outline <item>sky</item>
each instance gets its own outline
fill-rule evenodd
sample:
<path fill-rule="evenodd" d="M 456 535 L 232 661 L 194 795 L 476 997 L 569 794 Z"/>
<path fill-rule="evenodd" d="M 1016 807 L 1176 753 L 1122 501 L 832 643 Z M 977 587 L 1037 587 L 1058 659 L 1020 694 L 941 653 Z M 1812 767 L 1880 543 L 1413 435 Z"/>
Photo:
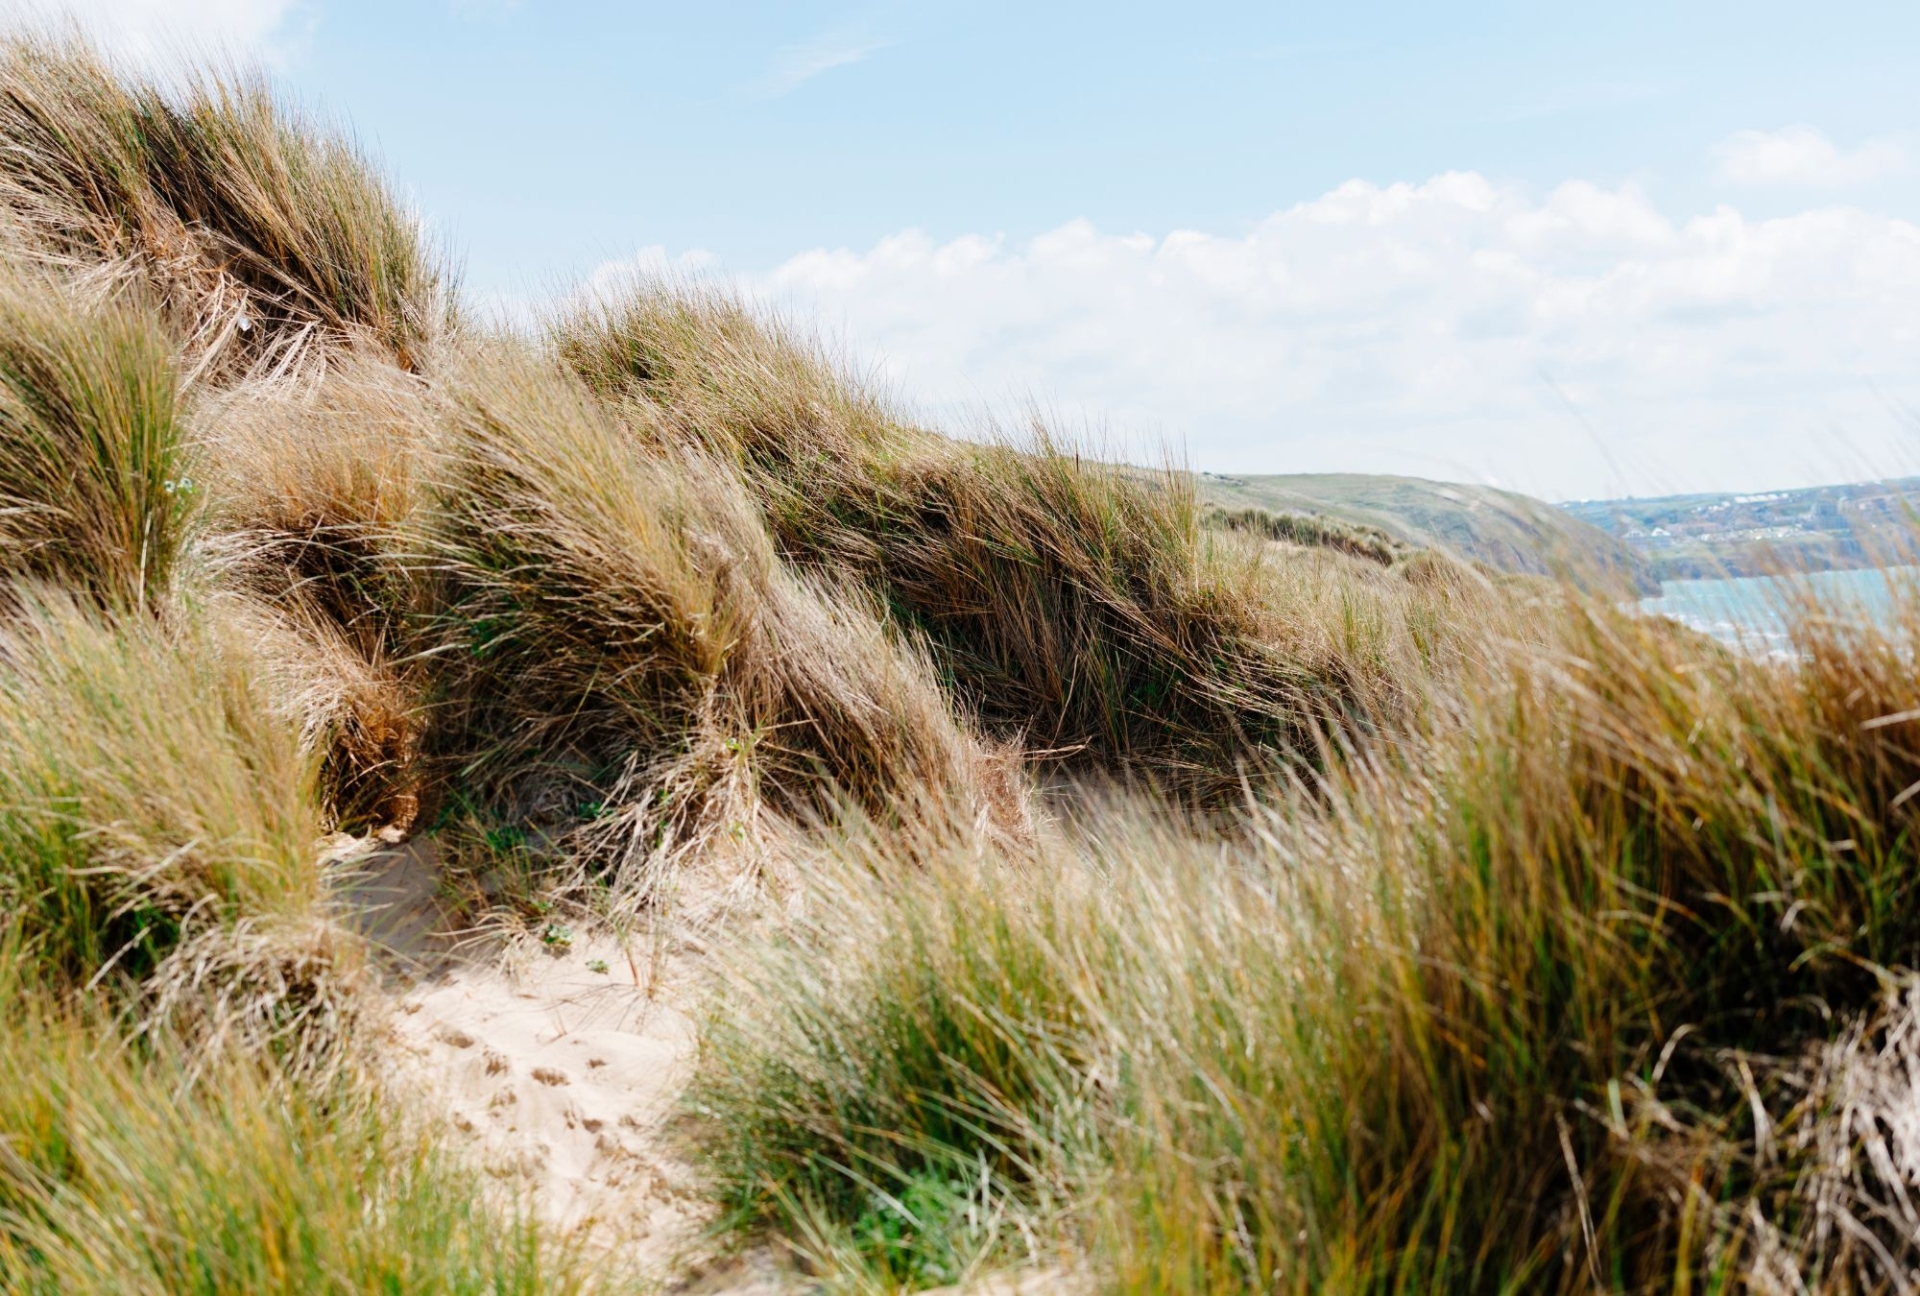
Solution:
<path fill-rule="evenodd" d="M 214 45 L 266 66 L 292 100 L 351 128 L 461 266 L 470 301 L 520 320 L 569 295 L 662 273 L 728 283 L 819 334 L 918 416 L 965 436 L 1020 423 L 1035 408 L 1068 434 L 1137 460 L 1164 455 L 1215 473 L 1388 472 L 1498 484 L 1556 499 L 1720 489 L 1750 491 L 1920 469 L 1920 4 L 1880 2 L 1342 3 L 605 3 L 517 0 L 0 0 L 15 21 L 75 13 L 121 55 L 150 64 Z"/>

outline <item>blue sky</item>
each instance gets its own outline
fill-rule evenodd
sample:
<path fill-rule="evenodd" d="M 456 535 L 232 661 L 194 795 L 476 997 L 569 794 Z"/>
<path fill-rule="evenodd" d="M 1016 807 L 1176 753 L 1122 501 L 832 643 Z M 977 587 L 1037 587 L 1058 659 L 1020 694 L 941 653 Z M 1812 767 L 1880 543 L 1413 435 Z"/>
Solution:
<path fill-rule="evenodd" d="M 475 298 L 521 311 L 594 275 L 602 286 L 664 266 L 724 278 L 812 322 L 928 417 L 966 433 L 1033 402 L 1138 454 L 1164 439 L 1197 466 L 1221 471 L 1366 470 L 1493 480 L 1555 497 L 1722 486 L 1745 489 L 1915 466 L 1920 387 L 1920 4 L 1335 4 L 602 4 L 493 0 L 92 0 L 79 6 L 125 47 L 152 58 L 159 32 L 251 50 L 300 98 L 352 123 L 463 262 Z"/>
<path fill-rule="evenodd" d="M 1610 185 L 1637 179 L 1665 203 L 1690 211 L 1724 196 L 1705 168 L 1710 146 L 1737 131 L 1810 123 L 1842 142 L 1920 127 L 1920 5 L 1908 4 L 1104 4 L 626 4 L 315 0 L 287 80 L 351 119 L 467 252 L 474 287 L 503 289 L 530 277 L 574 273 L 643 245 L 706 249 L 742 269 L 761 269 L 810 246 L 863 246 L 910 226 L 943 238 L 981 230 L 1031 236 L 1079 217 L 1114 231 L 1235 230 L 1357 177 L 1385 183 L 1468 169 L 1549 186 L 1576 177 Z M 1920 177 L 1911 174 L 1882 194 L 1889 210 L 1920 217 Z"/>

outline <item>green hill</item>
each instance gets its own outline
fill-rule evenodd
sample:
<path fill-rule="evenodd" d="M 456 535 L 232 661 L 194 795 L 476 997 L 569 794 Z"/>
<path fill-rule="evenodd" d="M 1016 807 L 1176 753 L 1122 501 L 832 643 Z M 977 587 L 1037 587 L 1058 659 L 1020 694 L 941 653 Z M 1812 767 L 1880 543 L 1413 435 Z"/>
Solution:
<path fill-rule="evenodd" d="M 1506 572 L 1544 574 L 1560 571 L 1620 573 L 1639 590 L 1658 591 L 1646 560 L 1618 537 L 1533 497 L 1490 487 L 1387 475 L 1353 474 L 1305 474 L 1238 476 L 1204 473 L 1198 478 L 1203 498 L 1224 508 L 1260 508 L 1274 513 L 1318 515 L 1351 525 L 1378 528 L 1408 546 L 1442 549 Z"/>

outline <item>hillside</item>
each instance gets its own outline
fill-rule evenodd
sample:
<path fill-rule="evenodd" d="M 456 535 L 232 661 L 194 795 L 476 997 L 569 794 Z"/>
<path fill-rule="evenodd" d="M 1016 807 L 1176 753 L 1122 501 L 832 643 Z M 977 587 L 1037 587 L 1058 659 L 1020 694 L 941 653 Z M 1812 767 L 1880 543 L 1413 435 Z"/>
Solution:
<path fill-rule="evenodd" d="M 1809 571 L 1846 570 L 1910 562 L 1912 522 L 1920 505 L 1920 478 L 1905 478 L 1742 494 L 1716 493 L 1569 502 L 1560 507 L 1568 515 L 1606 532 L 1640 552 L 1661 579 L 1765 575 L 1784 570 Z"/>
<path fill-rule="evenodd" d="M 1203 472 L 1198 479 L 1203 498 L 1227 508 L 1256 507 L 1270 512 L 1321 515 L 1349 524 L 1376 527 L 1411 547 L 1443 549 L 1502 571 L 1545 575 L 1567 572 L 1620 572 L 1642 592 L 1658 592 L 1648 564 L 1629 546 L 1583 517 L 1573 516 L 1529 496 L 1490 487 L 1386 475 L 1354 474 L 1226 475 Z"/>

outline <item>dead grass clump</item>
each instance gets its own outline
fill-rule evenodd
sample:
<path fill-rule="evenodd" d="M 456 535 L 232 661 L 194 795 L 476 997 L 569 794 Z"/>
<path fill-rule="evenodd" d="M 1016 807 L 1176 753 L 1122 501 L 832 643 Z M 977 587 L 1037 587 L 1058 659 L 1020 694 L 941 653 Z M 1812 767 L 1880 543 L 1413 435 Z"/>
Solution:
<path fill-rule="evenodd" d="M 187 530 L 190 498 L 170 342 L 156 317 L 129 294 L 86 293 L 53 277 L 9 272 L 0 279 L 0 577 L 51 579 L 116 605 L 144 604 L 165 595 Z"/>
<path fill-rule="evenodd" d="M 419 765 L 433 672 L 419 656 L 437 595 L 416 554 L 439 407 L 422 381 L 362 357 L 338 356 L 324 369 L 287 378 L 250 381 L 208 400 L 196 421 L 195 463 L 208 491 L 208 536 L 200 549 L 222 590 L 241 596 L 227 603 L 238 632 L 260 644 L 259 657 L 288 713 L 324 760 L 322 784 L 329 813 L 338 823 L 411 825 L 420 808 L 423 773 Z"/>
<path fill-rule="evenodd" d="M 378 644 L 355 643 L 338 625 L 293 597 L 276 606 L 247 596 L 214 598 L 210 612 L 226 637 L 247 647 L 271 708 L 319 762 L 317 794 L 326 824 L 354 832 L 371 827 L 407 832 L 417 820 L 427 793 L 423 756 L 428 702 L 422 693 L 432 682 L 420 663 L 386 657 Z"/>
<path fill-rule="evenodd" d="M 1062 754 L 1083 769 L 1128 773 L 1204 793 L 1231 790 L 1242 766 L 1282 755 L 1313 757 L 1328 730 L 1363 718 L 1374 701 L 1367 681 L 1338 659 L 1289 657 L 1284 625 L 1263 615 L 1261 590 L 1241 566 L 1216 564 L 1200 536 L 1197 504 L 1187 478 L 1099 464 L 1057 448 L 1040 428 L 1029 446 L 960 444 L 899 422 L 873 395 L 834 370 L 820 353 L 725 297 L 656 286 L 587 307 L 553 327 L 560 356 L 609 400 L 642 444 L 697 446 L 742 470 L 783 556 L 802 566 L 860 580 L 903 626 L 926 639 L 938 668 L 970 714 L 996 735 Z"/>
<path fill-rule="evenodd" d="M 443 324 L 448 307 L 442 270 L 426 247 L 422 230 L 348 141 L 279 109 L 262 80 L 201 74 L 170 89 L 110 63 L 82 42 L 12 35 L 0 49 L 0 210 L 23 254 L 77 267 L 130 265 L 151 284 L 204 354 L 226 351 L 241 366 L 280 357 L 309 338 L 350 337 L 369 341 L 409 369 Z"/>

